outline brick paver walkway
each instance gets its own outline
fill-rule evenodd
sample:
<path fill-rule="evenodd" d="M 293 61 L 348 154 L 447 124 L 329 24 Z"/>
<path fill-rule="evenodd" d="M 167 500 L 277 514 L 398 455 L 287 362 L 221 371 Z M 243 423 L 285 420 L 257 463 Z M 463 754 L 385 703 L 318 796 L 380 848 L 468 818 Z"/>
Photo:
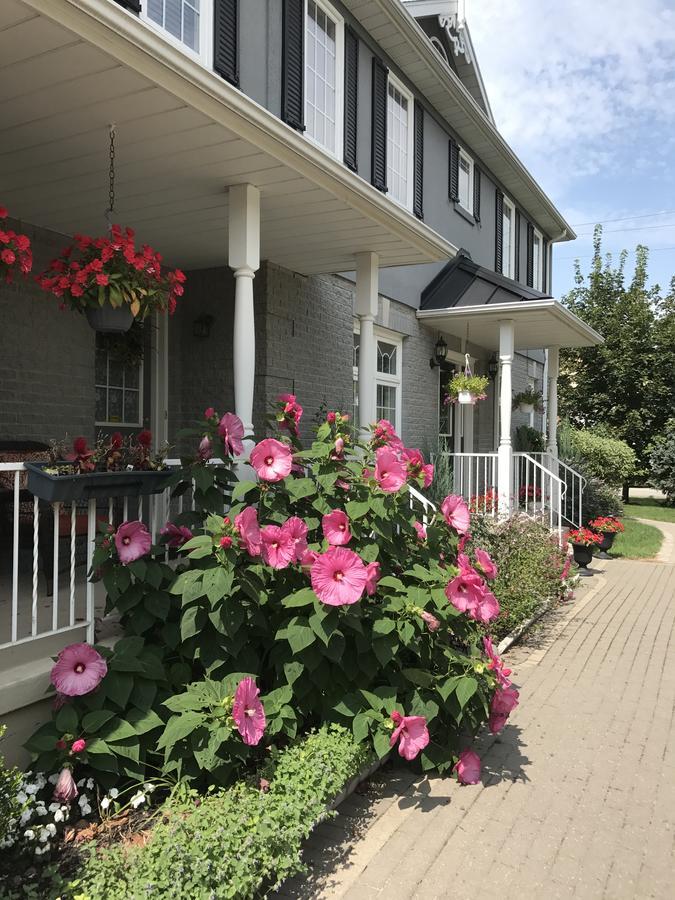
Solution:
<path fill-rule="evenodd" d="M 675 565 L 670 562 L 594 562 L 598 574 L 585 582 L 576 602 L 548 616 L 543 627 L 508 654 L 522 701 L 499 739 L 486 737 L 478 744 L 484 763 L 483 785 L 464 788 L 445 778 L 420 779 L 403 768 L 381 773 L 379 783 L 345 801 L 337 818 L 319 827 L 310 840 L 306 856 L 312 872 L 283 889 L 285 896 L 340 898 L 347 900 L 423 898 L 534 898 L 675 898 Z"/>

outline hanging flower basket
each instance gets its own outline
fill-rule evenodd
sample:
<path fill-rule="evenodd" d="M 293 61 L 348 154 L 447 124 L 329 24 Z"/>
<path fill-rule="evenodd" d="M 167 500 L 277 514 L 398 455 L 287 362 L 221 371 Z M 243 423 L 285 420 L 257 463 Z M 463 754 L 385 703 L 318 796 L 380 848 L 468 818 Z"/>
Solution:
<path fill-rule="evenodd" d="M 473 404 L 480 400 L 485 399 L 488 382 L 488 376 L 473 376 L 469 370 L 468 372 L 455 374 L 449 382 L 447 387 L 448 395 L 447 402 L 458 403 L 462 405 Z"/>
<path fill-rule="evenodd" d="M 529 415 L 535 411 L 540 412 L 543 410 L 542 401 L 543 400 L 541 392 L 528 388 L 526 391 L 516 394 L 513 401 L 513 408 L 518 409 L 521 413 Z"/>
<path fill-rule="evenodd" d="M 7 283 L 12 283 L 16 270 L 25 276 L 31 271 L 33 261 L 30 240 L 26 235 L 18 234 L 12 230 L 0 227 L 0 278 Z M 0 220 L 7 218 L 8 212 L 5 207 L 0 206 Z"/>
<path fill-rule="evenodd" d="M 93 238 L 85 235 L 76 235 L 73 244 L 65 248 L 62 252 L 37 279 L 42 288 L 60 299 L 64 308 L 68 304 L 73 309 L 86 315 L 94 329 L 106 332 L 119 332 L 128 330 L 134 320 L 141 321 L 155 311 L 175 312 L 177 300 L 184 292 L 185 274 L 180 270 L 164 271 L 161 264 L 162 256 L 147 244 L 136 248 L 134 231 L 128 227 L 123 231 L 119 225 L 112 225 L 110 237 Z"/>

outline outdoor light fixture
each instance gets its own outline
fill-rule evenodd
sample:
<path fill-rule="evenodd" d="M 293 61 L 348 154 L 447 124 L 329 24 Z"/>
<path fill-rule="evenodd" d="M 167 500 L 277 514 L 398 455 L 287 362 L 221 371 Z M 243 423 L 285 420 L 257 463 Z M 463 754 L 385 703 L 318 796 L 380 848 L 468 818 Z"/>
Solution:
<path fill-rule="evenodd" d="M 493 352 L 488 362 L 488 374 L 490 378 L 494 383 L 499 370 L 499 362 L 496 353 Z"/>
<path fill-rule="evenodd" d="M 445 362 L 447 357 L 448 348 L 446 343 L 441 334 L 438 338 L 434 350 L 434 355 L 430 360 L 430 367 L 433 368 L 442 366 Z"/>
<path fill-rule="evenodd" d="M 215 320 L 213 316 L 208 314 L 205 314 L 193 320 L 193 336 L 196 338 L 204 339 L 209 337 L 212 325 Z"/>

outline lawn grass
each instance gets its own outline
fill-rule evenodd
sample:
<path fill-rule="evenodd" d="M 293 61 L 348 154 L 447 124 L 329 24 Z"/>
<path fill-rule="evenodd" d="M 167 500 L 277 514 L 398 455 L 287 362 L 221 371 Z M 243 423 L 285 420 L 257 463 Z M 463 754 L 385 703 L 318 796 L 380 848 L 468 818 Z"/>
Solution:
<path fill-rule="evenodd" d="M 663 542 L 663 534 L 655 525 L 648 525 L 631 518 L 623 518 L 623 523 L 626 531 L 618 534 L 610 553 L 613 557 L 636 559 L 655 557 L 660 549 Z"/>
<path fill-rule="evenodd" d="M 624 505 L 626 515 L 629 516 L 673 523 L 675 523 L 675 507 L 667 506 L 652 498 L 637 498 Z"/>

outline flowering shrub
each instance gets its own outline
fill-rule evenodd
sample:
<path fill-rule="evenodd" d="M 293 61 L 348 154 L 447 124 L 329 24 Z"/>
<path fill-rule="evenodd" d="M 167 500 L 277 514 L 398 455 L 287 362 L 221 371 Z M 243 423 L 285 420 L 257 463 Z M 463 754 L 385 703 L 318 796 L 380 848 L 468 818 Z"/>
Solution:
<path fill-rule="evenodd" d="M 601 536 L 592 531 L 587 528 L 582 527 L 578 529 L 573 529 L 569 531 L 568 538 L 569 542 L 573 544 L 577 544 L 590 547 L 600 544 L 602 540 Z"/>
<path fill-rule="evenodd" d="M 46 471 L 50 473 L 63 474 L 98 472 L 112 472 L 129 470 L 146 471 L 162 469 L 168 448 L 162 448 L 156 455 L 152 451 L 152 433 L 144 428 L 138 435 L 126 438 L 119 432 L 100 437 L 94 447 L 89 447 L 85 437 L 79 436 L 74 439 L 71 449 L 56 441 L 50 448 L 51 466 Z"/>
<path fill-rule="evenodd" d="M 614 516 L 598 516 L 589 523 L 589 527 L 598 533 L 617 533 L 624 532 L 625 528 L 622 522 Z"/>
<path fill-rule="evenodd" d="M 259 480 L 234 483 L 230 512 L 222 516 L 222 497 L 211 480 L 219 467 L 205 465 L 202 442 L 220 440 L 225 457 L 241 452 L 242 424 L 230 414 L 220 417 L 209 408 L 199 450 L 186 477 L 198 484 L 200 516 L 189 525 L 193 536 L 180 546 L 178 567 L 165 564 L 163 548 L 151 546 L 139 523 L 123 523 L 112 538 L 103 524 L 93 564 L 129 634 L 110 651 L 97 647 L 108 668 L 94 692 L 72 698 L 31 742 L 43 766 L 55 765 L 55 746 L 65 733 L 88 741 L 81 760 L 106 787 L 122 774 L 141 780 L 148 764 L 193 780 L 226 783 L 272 741 L 286 741 L 317 723 L 334 720 L 350 727 L 355 738 L 383 757 L 394 745 L 405 758 L 420 758 L 423 768 L 449 771 L 455 762 L 457 733 L 475 732 L 487 718 L 497 682 L 488 666 L 481 641 L 485 627 L 499 615 L 499 603 L 485 580 L 497 574 L 491 559 L 478 548 L 458 554 L 458 538 L 470 530 L 470 513 L 462 498 L 449 496 L 423 527 L 411 508 L 408 482 L 422 486 L 432 473 L 416 451 L 405 449 L 389 423 L 378 423 L 366 444 L 356 442 L 347 417 L 335 412 L 319 427 L 315 443 L 304 450 L 286 434 L 260 441 L 250 455 Z"/>
<path fill-rule="evenodd" d="M 62 252 L 37 279 L 41 287 L 62 300 L 62 309 L 67 302 L 73 310 L 80 312 L 107 304 L 117 308 L 127 304 L 134 317 L 142 321 L 152 312 L 168 310 L 171 315 L 175 310 L 177 300 L 184 292 L 185 275 L 181 270 L 163 271 L 161 255 L 148 245 L 136 248 L 134 231 L 128 227 L 123 231 L 119 225 L 113 225 L 110 237 L 93 238 L 85 235 L 76 235 L 73 244 L 65 248 Z"/>
<path fill-rule="evenodd" d="M 18 234 L 10 229 L 0 228 L 0 277 L 4 277 L 5 283 L 12 283 L 14 272 L 18 269 L 23 275 L 27 275 L 31 270 L 33 261 L 30 240 L 26 235 Z M 0 220 L 7 218 L 8 213 L 6 207 L 0 206 Z"/>

